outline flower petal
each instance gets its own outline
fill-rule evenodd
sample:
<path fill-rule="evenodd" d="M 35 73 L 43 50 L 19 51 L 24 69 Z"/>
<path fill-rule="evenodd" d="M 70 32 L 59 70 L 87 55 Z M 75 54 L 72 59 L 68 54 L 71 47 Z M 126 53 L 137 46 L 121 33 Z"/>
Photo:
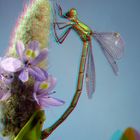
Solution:
<path fill-rule="evenodd" d="M 48 49 L 43 49 L 37 57 L 31 61 L 31 64 L 35 66 L 36 65 L 40 63 L 42 61 L 46 59 L 44 58 L 46 58 L 48 53 Z"/>
<path fill-rule="evenodd" d="M 43 72 L 45 76 L 45 80 L 46 79 L 48 78 L 48 74 L 47 70 L 42 69 L 40 68 Z"/>
<path fill-rule="evenodd" d="M 37 92 L 39 87 L 40 82 L 38 81 L 36 81 L 34 85 L 34 92 Z"/>
<path fill-rule="evenodd" d="M 26 58 L 26 60 L 30 60 L 31 61 L 32 60 L 39 55 L 40 52 L 39 43 L 38 41 L 33 41 L 29 42 L 29 43 L 24 52 L 24 58 Z"/>
<path fill-rule="evenodd" d="M 28 45 L 28 49 L 30 49 L 34 51 L 38 51 L 39 49 L 39 42 L 35 40 L 31 41 L 30 41 Z"/>
<path fill-rule="evenodd" d="M 34 77 L 36 80 L 41 81 L 45 80 L 46 78 L 46 76 L 43 70 L 38 67 L 31 67 L 33 68 L 28 68 L 30 75 Z"/>
<path fill-rule="evenodd" d="M 38 91 L 43 94 L 51 92 L 54 88 L 56 84 L 56 78 L 55 78 L 51 75 L 49 75 L 47 80 L 46 81 L 47 85 L 48 83 L 48 88 L 44 89 L 40 89 L 40 87 Z M 44 82 L 44 81 L 43 80 L 43 82 Z M 41 83 L 40 82 L 40 84 L 41 84 Z"/>
<path fill-rule="evenodd" d="M 16 51 L 20 59 L 23 61 L 23 54 L 25 49 L 24 45 L 22 41 L 17 41 L 16 46 Z"/>
<path fill-rule="evenodd" d="M 20 74 L 19 77 L 19 79 L 23 82 L 24 82 L 28 81 L 29 77 L 29 74 L 28 69 L 23 69 Z"/>
<path fill-rule="evenodd" d="M 54 106 L 59 106 L 64 104 L 65 102 L 59 99 L 52 97 L 48 97 L 47 102 L 49 105 Z"/>
<path fill-rule="evenodd" d="M 37 96 L 35 91 L 33 94 L 33 96 L 34 98 L 37 103 L 38 105 L 39 103 Z"/>
<path fill-rule="evenodd" d="M 42 95 L 37 96 L 39 103 L 40 106 L 43 107 L 55 106 L 59 106 L 64 104 L 64 101 L 51 97 L 50 97 L 45 94 L 40 94 Z"/>
<path fill-rule="evenodd" d="M 21 61 L 17 59 L 12 57 L 7 57 L 9 58 L 5 58 L 1 61 L 1 65 L 0 63 L 1 68 L 4 68 L 2 69 L 8 72 L 16 72 L 20 70 L 22 66 L 22 62 Z"/>

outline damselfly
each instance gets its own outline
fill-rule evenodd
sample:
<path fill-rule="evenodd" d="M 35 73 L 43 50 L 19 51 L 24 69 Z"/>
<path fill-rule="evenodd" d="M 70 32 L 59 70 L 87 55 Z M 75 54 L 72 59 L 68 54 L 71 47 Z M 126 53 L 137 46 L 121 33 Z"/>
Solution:
<path fill-rule="evenodd" d="M 62 44 L 70 32 L 72 30 L 73 30 L 78 34 L 80 38 L 83 43 L 83 49 L 81 59 L 81 63 L 83 62 L 82 66 L 80 66 L 79 75 L 83 75 L 82 76 L 79 82 L 80 82 L 78 89 L 81 90 L 82 90 L 83 81 L 84 73 L 86 73 L 86 85 L 87 93 L 89 98 L 91 98 L 95 90 L 95 70 L 94 59 L 92 51 L 92 37 L 98 42 L 101 49 L 103 53 L 107 59 L 113 70 L 113 71 L 117 76 L 118 72 L 117 60 L 121 58 L 123 54 L 124 50 L 124 44 L 122 39 L 119 33 L 117 32 L 99 32 L 93 31 L 85 24 L 79 20 L 77 10 L 74 8 L 70 9 L 67 13 L 63 14 L 62 9 L 60 5 L 56 4 L 57 9 L 58 11 L 58 15 L 62 18 L 69 20 L 69 22 L 58 22 L 56 17 L 55 15 L 54 26 L 53 24 L 55 36 L 57 42 L 61 44 Z M 57 28 L 60 30 L 67 28 L 63 35 L 59 37 L 56 31 L 56 27 Z M 55 14 L 56 16 L 56 11 L 54 8 Z"/>
<path fill-rule="evenodd" d="M 83 47 L 81 59 L 80 64 L 79 74 L 78 76 L 77 87 L 75 91 L 75 93 L 70 104 L 66 110 L 62 115 L 53 125 L 48 128 L 44 129 L 42 132 L 42 138 L 46 138 L 62 123 L 63 123 L 75 108 L 79 100 L 80 96 L 82 92 L 84 73 L 86 68 L 86 87 L 89 99 L 90 98 L 91 98 L 93 93 L 95 90 L 95 69 L 93 56 L 92 51 L 92 37 L 98 42 L 104 54 L 111 66 L 115 74 L 117 75 L 118 71 L 117 60 L 121 58 L 123 54 L 124 50 L 124 45 L 121 37 L 119 33 L 113 32 L 107 32 L 99 33 L 94 31 L 94 32 L 86 25 L 78 19 L 78 17 L 77 10 L 73 8 L 71 9 L 65 14 L 62 13 L 62 9 L 60 5 L 56 4 L 58 11 L 58 15 L 63 18 L 69 20 L 69 22 L 57 22 L 56 11 L 54 7 L 54 21 L 53 25 L 56 41 L 61 44 L 62 44 L 72 29 L 75 30 L 81 39 L 83 43 Z M 66 28 L 66 30 L 63 35 L 59 37 L 56 31 L 56 27 L 57 28 L 61 30 Z"/>

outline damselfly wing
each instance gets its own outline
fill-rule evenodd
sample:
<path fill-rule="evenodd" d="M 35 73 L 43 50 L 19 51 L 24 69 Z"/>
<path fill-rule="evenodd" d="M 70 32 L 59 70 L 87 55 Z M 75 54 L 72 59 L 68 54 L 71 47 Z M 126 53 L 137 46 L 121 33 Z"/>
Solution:
<path fill-rule="evenodd" d="M 88 97 L 91 98 L 93 93 L 94 93 L 95 89 L 95 68 L 94 59 L 92 51 L 92 45 L 90 41 L 89 44 L 87 57 L 86 72 L 86 88 Z"/>
<path fill-rule="evenodd" d="M 117 61 L 119 59 L 123 56 L 124 50 L 124 44 L 122 39 L 119 33 L 113 32 L 104 32 L 98 33 L 100 32 L 95 32 L 93 35 L 94 39 L 98 42 L 104 54 L 112 68 L 114 73 L 115 73 L 116 76 L 118 74 L 118 70 Z"/>

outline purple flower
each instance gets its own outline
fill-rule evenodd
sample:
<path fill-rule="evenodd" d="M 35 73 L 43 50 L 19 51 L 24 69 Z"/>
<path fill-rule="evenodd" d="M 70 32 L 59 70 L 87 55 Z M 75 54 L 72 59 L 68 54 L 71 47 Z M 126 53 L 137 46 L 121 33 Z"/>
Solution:
<path fill-rule="evenodd" d="M 44 70 L 43 70 L 37 66 L 37 65 L 47 57 L 48 51 L 49 50 L 45 49 L 40 50 L 39 43 L 38 41 L 33 41 L 29 42 L 28 47 L 27 45 L 26 50 L 22 41 L 18 41 L 16 45 L 16 50 L 20 60 L 21 60 L 23 66 L 19 75 L 19 79 L 23 82 L 24 82 L 28 81 L 29 77 L 29 75 L 33 76 L 34 77 L 38 80 L 43 80 L 46 76 L 44 72 Z"/>
<path fill-rule="evenodd" d="M 22 66 L 22 65 L 21 61 L 16 58 L 10 57 L 3 57 L 5 58 L 0 58 L 0 70 L 5 71 L 10 73 L 11 72 L 15 72 L 20 70 Z"/>
<path fill-rule="evenodd" d="M 40 106 L 44 108 L 45 107 L 55 106 L 59 106 L 64 104 L 64 101 L 54 98 L 50 96 L 53 92 L 52 91 L 56 84 L 56 79 L 49 75 L 47 79 L 43 81 L 36 81 L 35 85 L 34 86 L 34 91 L 33 96 L 36 101 Z"/>

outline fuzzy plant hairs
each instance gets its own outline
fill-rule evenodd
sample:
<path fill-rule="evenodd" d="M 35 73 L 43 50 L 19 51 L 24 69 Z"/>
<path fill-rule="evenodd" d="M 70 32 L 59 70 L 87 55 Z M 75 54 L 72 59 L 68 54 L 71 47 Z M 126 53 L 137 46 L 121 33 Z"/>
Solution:
<path fill-rule="evenodd" d="M 51 10 L 49 0 L 30 0 L 28 5 L 25 6 L 23 11 L 19 17 L 14 30 L 11 37 L 10 44 L 9 48 L 5 56 L 0 58 L 0 116 L 1 134 L 3 138 L 5 137 L 11 140 L 18 140 L 27 139 L 36 140 L 40 139 L 41 131 L 43 122 L 45 119 L 45 114 L 43 110 L 47 107 L 54 106 L 59 106 L 64 104 L 64 101 L 60 100 L 56 98 L 52 97 L 54 92 L 53 90 L 56 84 L 56 78 L 49 74 L 47 70 L 47 61 L 49 40 L 50 28 L 50 18 Z"/>

